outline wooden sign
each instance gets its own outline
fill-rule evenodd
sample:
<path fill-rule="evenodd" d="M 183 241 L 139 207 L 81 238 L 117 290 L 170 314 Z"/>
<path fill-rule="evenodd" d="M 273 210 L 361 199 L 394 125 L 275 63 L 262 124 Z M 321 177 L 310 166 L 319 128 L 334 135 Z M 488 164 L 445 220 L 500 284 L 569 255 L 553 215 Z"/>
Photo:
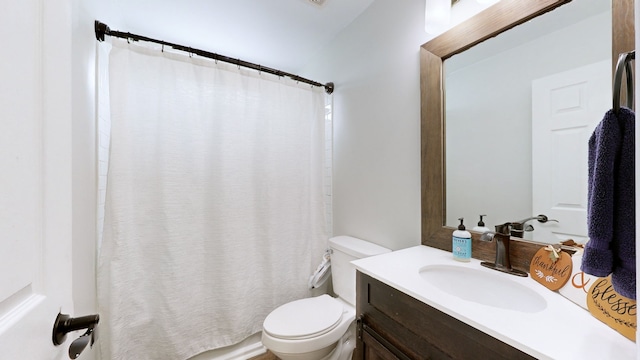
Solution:
<path fill-rule="evenodd" d="M 591 287 L 587 296 L 587 303 L 588 309 L 592 315 L 629 339 L 635 342 L 636 338 L 636 330 L 637 310 L 636 301 L 625 297 L 615 291 L 611 283 L 611 276 L 604 278 L 598 278 Z"/>
<path fill-rule="evenodd" d="M 534 256 L 531 262 L 530 269 L 530 273 L 532 278 L 544 286 L 554 291 L 559 289 L 565 285 L 569 279 L 572 273 L 572 263 L 571 256 L 564 252 L 554 249 L 551 245 L 539 250 Z"/>
<path fill-rule="evenodd" d="M 584 273 L 581 269 L 583 250 L 579 250 L 571 256 L 572 262 L 572 273 L 567 283 L 557 291 L 563 296 L 587 310 L 588 310 L 587 303 L 587 295 L 590 288 L 598 278 L 594 276 Z"/>

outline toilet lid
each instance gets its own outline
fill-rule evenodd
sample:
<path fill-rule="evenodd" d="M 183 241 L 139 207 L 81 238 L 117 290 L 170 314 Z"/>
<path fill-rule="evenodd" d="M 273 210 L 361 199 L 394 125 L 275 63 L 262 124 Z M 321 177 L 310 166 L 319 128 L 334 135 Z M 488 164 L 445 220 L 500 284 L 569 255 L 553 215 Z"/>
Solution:
<path fill-rule="evenodd" d="M 342 317 L 343 307 L 341 303 L 330 296 L 325 294 L 317 297 L 303 299 L 290 302 L 279 307 L 270 313 L 265 320 L 263 325 L 264 331 L 275 337 L 286 339 L 300 339 L 318 336 L 331 330 L 339 324 Z"/>

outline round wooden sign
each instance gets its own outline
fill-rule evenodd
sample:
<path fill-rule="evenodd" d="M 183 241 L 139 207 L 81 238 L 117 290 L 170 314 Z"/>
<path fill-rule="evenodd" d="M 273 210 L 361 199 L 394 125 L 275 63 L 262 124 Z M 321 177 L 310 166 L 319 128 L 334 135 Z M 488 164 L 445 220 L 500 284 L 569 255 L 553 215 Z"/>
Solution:
<path fill-rule="evenodd" d="M 621 295 L 615 291 L 611 283 L 611 276 L 604 278 L 597 278 L 596 282 L 592 285 L 586 298 L 588 309 L 592 315 L 629 339 L 635 342 L 636 338 L 637 308 L 636 300 L 629 299 Z"/>
<path fill-rule="evenodd" d="M 549 246 L 541 249 L 535 254 L 531 262 L 530 269 L 530 273 L 532 278 L 544 286 L 554 291 L 559 289 L 565 285 L 569 279 L 572 273 L 572 263 L 571 256 L 565 252 L 554 250 Z"/>

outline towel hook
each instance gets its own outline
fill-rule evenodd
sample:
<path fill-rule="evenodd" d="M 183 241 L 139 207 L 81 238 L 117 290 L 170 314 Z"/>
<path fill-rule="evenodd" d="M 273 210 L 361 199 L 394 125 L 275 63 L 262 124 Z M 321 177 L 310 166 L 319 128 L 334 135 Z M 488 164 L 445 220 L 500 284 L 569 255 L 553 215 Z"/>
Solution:
<path fill-rule="evenodd" d="M 634 85 L 632 69 L 630 62 L 631 60 L 635 60 L 635 51 L 632 51 L 620 54 L 618 60 L 614 77 L 613 98 L 613 109 L 615 113 L 618 113 L 620 106 L 620 94 L 622 82 L 622 76 L 624 72 L 626 72 L 627 98 L 627 107 L 631 109 L 634 103 Z"/>

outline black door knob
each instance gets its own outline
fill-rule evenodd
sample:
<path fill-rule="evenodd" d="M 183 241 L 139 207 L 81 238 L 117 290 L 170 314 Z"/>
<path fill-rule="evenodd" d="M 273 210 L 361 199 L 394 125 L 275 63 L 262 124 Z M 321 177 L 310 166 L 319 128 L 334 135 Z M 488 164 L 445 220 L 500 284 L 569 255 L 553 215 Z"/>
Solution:
<path fill-rule="evenodd" d="M 87 329 L 85 333 L 71 343 L 68 354 L 69 354 L 70 359 L 76 359 L 82 352 L 88 344 L 94 345 L 93 344 L 97 335 L 97 325 L 99 321 L 99 315 L 97 314 L 74 318 L 73 318 L 66 314 L 59 313 L 54 323 L 52 338 L 54 345 L 58 346 L 64 343 L 67 333 L 78 330 Z"/>
<path fill-rule="evenodd" d="M 66 314 L 59 313 L 54 323 L 53 332 L 53 338 L 52 338 L 54 345 L 61 345 L 65 340 L 68 332 L 84 329 L 92 329 L 99 323 L 99 315 L 97 314 L 73 318 Z"/>

